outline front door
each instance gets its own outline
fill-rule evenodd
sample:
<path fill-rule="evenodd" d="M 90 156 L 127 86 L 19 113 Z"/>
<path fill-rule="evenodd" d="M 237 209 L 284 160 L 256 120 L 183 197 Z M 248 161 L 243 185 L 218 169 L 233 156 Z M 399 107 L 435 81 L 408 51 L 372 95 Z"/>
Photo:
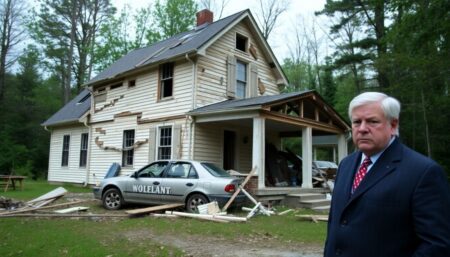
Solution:
<path fill-rule="evenodd" d="M 228 170 L 232 169 L 234 170 L 236 169 L 235 165 L 236 147 L 236 132 L 232 131 L 225 130 L 224 132 L 223 155 L 223 169 Z"/>

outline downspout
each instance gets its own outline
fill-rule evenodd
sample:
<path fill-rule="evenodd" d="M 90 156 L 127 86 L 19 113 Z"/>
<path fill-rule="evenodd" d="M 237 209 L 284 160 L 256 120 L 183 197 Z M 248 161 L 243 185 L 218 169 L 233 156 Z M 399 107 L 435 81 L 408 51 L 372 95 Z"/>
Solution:
<path fill-rule="evenodd" d="M 92 126 L 89 126 L 88 121 L 90 119 L 93 108 L 95 106 L 93 92 L 92 88 L 88 87 L 87 88 L 91 95 L 91 106 L 89 111 L 90 113 L 83 122 L 85 126 L 89 128 L 88 141 L 88 146 L 87 157 L 86 170 L 86 176 L 84 185 L 85 187 L 88 186 L 89 183 L 88 183 L 90 175 L 90 164 L 91 160 L 90 156 L 91 154 L 91 150 L 92 132 Z"/>
<path fill-rule="evenodd" d="M 193 87 L 192 85 L 192 97 L 191 110 L 194 110 L 196 107 L 196 95 L 197 75 L 197 67 L 196 62 L 191 59 L 190 59 L 188 54 L 186 54 L 185 57 L 192 65 Z M 193 159 L 193 148 L 194 128 L 194 122 L 192 118 L 193 117 L 190 117 L 189 140 L 188 149 L 189 147 L 189 159 Z"/>

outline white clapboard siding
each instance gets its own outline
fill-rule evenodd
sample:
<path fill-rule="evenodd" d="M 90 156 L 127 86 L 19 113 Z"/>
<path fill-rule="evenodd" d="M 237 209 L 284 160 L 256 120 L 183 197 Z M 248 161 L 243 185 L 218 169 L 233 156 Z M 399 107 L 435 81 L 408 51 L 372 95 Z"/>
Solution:
<path fill-rule="evenodd" d="M 231 55 L 246 62 L 255 64 L 257 71 L 259 80 L 265 85 L 265 91 L 264 95 L 272 95 L 281 93 L 276 83 L 277 80 L 264 55 L 261 49 L 262 45 L 258 44 L 253 35 L 244 23 L 240 23 L 230 30 L 221 38 L 207 49 L 205 56 L 200 56 L 198 60 L 197 77 L 197 107 L 199 107 L 227 99 L 226 91 L 227 79 L 227 56 Z M 246 36 L 256 49 L 258 59 L 256 60 L 249 54 L 235 49 L 235 37 L 236 33 Z M 250 69 L 248 69 L 248 75 L 250 75 Z M 258 95 L 260 95 L 259 90 L 257 90 Z"/>
<path fill-rule="evenodd" d="M 79 167 L 81 133 L 89 133 L 89 129 L 85 126 L 79 125 L 79 126 L 56 128 L 51 131 L 48 176 L 48 181 L 57 182 L 85 183 L 86 167 Z M 64 167 L 61 166 L 62 156 L 63 139 L 64 135 L 70 135 L 69 156 L 68 166 Z"/>
<path fill-rule="evenodd" d="M 174 72 L 174 79 L 173 98 L 170 99 L 158 100 L 157 96 L 158 74 L 158 66 L 140 75 L 136 76 L 136 85 L 130 88 L 126 86 L 125 81 L 123 86 L 111 90 L 107 89 L 107 95 L 106 102 L 102 104 L 95 104 L 96 111 L 91 118 L 91 122 L 98 122 L 112 120 L 115 114 L 127 111 L 130 112 L 142 112 L 142 119 L 151 119 L 184 114 L 192 108 L 192 90 L 193 82 L 192 63 L 185 61 L 180 61 L 175 63 Z M 104 105 L 112 102 L 115 103 L 101 109 Z"/>

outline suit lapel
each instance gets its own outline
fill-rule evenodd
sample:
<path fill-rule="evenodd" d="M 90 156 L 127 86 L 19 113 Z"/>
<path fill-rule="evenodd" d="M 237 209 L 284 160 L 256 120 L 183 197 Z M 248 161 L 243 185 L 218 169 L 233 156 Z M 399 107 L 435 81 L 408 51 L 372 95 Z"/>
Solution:
<path fill-rule="evenodd" d="M 402 146 L 396 138 L 380 157 L 374 165 L 367 174 L 351 197 L 349 203 L 363 194 L 370 188 L 376 184 L 386 176 L 395 170 L 399 161 L 401 160 Z M 354 172 L 356 172 L 356 168 L 355 166 Z M 353 175 L 351 180 L 353 182 Z M 357 159 L 360 161 L 360 158 Z M 356 163 L 359 164 L 359 162 Z M 351 185 L 348 186 L 351 187 Z"/>

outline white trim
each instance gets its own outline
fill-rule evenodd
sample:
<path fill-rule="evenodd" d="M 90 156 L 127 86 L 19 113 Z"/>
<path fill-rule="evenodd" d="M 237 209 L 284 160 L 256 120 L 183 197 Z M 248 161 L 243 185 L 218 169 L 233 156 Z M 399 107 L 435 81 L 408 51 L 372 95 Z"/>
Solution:
<path fill-rule="evenodd" d="M 174 154 L 173 148 L 174 150 L 173 141 L 173 136 L 175 123 L 171 123 L 167 124 L 161 124 L 156 126 L 156 132 L 155 157 L 155 161 L 161 161 L 161 159 L 157 158 L 160 156 L 158 156 L 160 144 L 160 129 L 170 127 L 171 129 L 171 149 L 170 158 L 168 159 L 173 159 L 173 152 Z"/>

